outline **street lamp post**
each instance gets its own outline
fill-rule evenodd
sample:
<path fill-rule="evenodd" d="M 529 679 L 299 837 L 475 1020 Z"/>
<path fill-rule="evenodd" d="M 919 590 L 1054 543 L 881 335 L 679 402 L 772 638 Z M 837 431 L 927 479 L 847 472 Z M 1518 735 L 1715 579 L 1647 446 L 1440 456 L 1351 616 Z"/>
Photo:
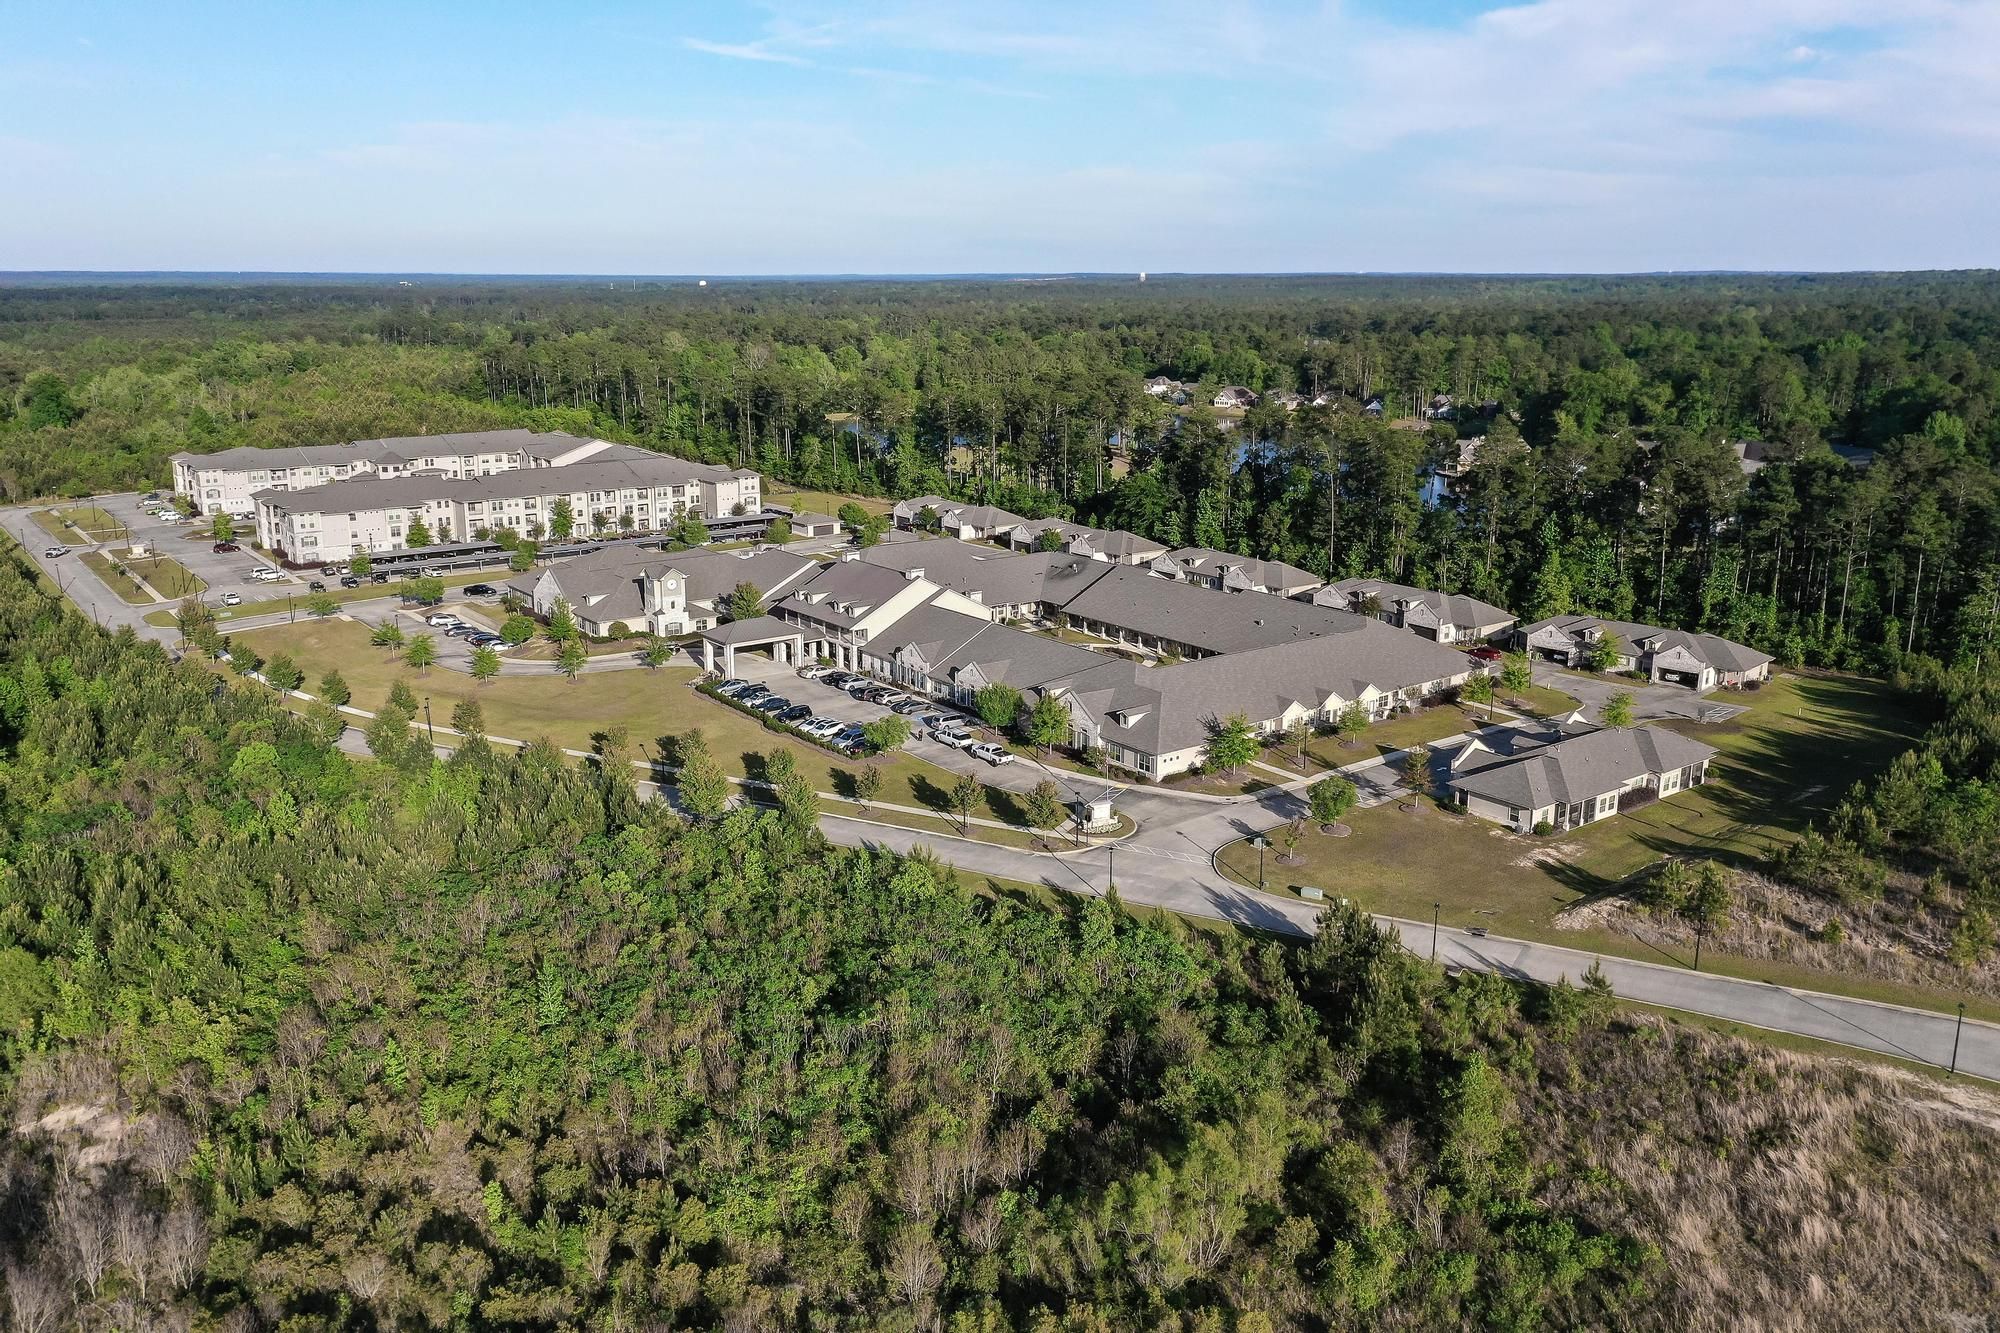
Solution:
<path fill-rule="evenodd" d="M 1268 845 L 1268 839 L 1262 835 L 1255 835 L 1252 840 L 1259 852 L 1259 876 L 1258 885 L 1261 891 L 1266 888 L 1265 865 L 1265 852 Z"/>
<path fill-rule="evenodd" d="M 1439 931 L 1439 921 L 1441 910 L 1441 903 L 1434 901 L 1433 926 L 1433 938 L 1431 954 L 1431 960 L 1434 964 L 1437 960 Z"/>
<path fill-rule="evenodd" d="M 1115 843 L 1109 841 L 1106 845 L 1107 853 L 1107 891 L 1115 886 Z"/>
<path fill-rule="evenodd" d="M 1957 1016 L 1954 1034 L 1954 1042 L 1949 1072 L 1955 1075 L 1966 1005 L 1962 1001 L 1957 1004 Z"/>
<path fill-rule="evenodd" d="M 1700 972 L 1700 965 L 1702 946 L 1706 930 L 1706 920 L 1698 922 L 1696 948 L 1694 957 L 1693 970 Z"/>
<path fill-rule="evenodd" d="M 432 721 L 430 701 L 427 695 L 424 700 L 424 707 L 427 731 L 432 745 L 435 748 L 435 732 Z"/>

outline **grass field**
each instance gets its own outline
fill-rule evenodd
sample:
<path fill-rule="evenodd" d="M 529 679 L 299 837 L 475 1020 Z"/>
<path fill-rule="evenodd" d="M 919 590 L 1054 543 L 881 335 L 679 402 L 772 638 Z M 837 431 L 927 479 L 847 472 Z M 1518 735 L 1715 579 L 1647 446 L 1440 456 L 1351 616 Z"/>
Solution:
<path fill-rule="evenodd" d="M 1785 675 L 1759 692 L 1728 696 L 1748 711 L 1719 726 L 1679 720 L 1662 723 L 1719 749 L 1708 784 L 1548 839 L 1515 834 L 1489 822 L 1424 803 L 1406 812 L 1397 801 L 1352 813 L 1347 819 L 1352 836 L 1336 839 L 1308 830 L 1300 845 L 1300 864 L 1288 865 L 1267 853 L 1266 876 L 1271 889 L 1290 893 L 1303 884 L 1315 886 L 1377 912 L 1428 920 L 1436 903 L 1448 925 L 1489 927 L 1497 933 L 1673 963 L 1645 944 L 1611 930 L 1561 930 L 1555 921 L 1564 910 L 1601 898 L 1663 858 L 1686 854 L 1750 868 L 1827 814 L 1853 782 L 1878 771 L 1912 739 L 1916 725 L 1904 701 L 1880 682 L 1841 677 Z M 1704 954 L 1704 966 L 1782 982 L 1935 1006 L 1940 999 L 1921 990 L 1776 963 L 1735 960 L 1715 948 Z M 1256 881 L 1256 850 L 1239 842 L 1222 852 L 1223 866 L 1248 882 Z"/>
<path fill-rule="evenodd" d="M 99 507 L 84 505 L 56 511 L 58 517 L 84 532 L 94 541 L 101 543 L 123 543 L 129 540 L 129 530 L 114 516 Z"/>
<path fill-rule="evenodd" d="M 902 752 L 865 761 L 842 759 L 790 735 L 766 730 L 757 720 L 690 688 L 699 673 L 691 666 L 584 674 L 569 682 L 553 676 L 502 676 L 480 685 L 461 673 L 434 667 L 422 676 L 367 640 L 368 629 L 354 621 L 333 619 L 243 632 L 238 638 L 262 656 L 288 652 L 306 673 L 309 693 L 328 669 L 337 667 L 351 688 L 355 706 L 373 711 L 383 702 L 396 678 L 405 677 L 419 697 L 431 697 L 435 717 L 446 717 L 459 699 L 476 698 L 482 704 L 489 733 L 528 741 L 544 737 L 565 748 L 590 749 L 593 735 L 620 726 L 649 756 L 661 753 L 660 740 L 699 727 L 724 769 L 734 776 L 762 779 L 768 752 L 788 748 L 817 791 L 851 797 L 854 772 L 865 763 L 882 771 L 878 801 L 946 812 L 953 775 Z M 1004 789 L 982 786 L 982 799 L 972 814 L 1025 828 L 1027 821 L 1018 798 Z"/>
<path fill-rule="evenodd" d="M 872 514 L 887 514 L 895 502 L 883 498 L 848 495 L 807 489 L 802 490 L 768 479 L 762 497 L 767 503 L 781 505 L 793 510 L 819 513 L 837 517 L 839 508 L 846 503 L 858 504 L 865 512 Z"/>
<path fill-rule="evenodd" d="M 128 604 L 143 605 L 154 605 L 156 600 L 119 568 L 117 563 L 100 551 L 84 551 L 78 557 L 82 563 L 92 570 L 112 591 Z"/>
<path fill-rule="evenodd" d="M 204 581 L 171 556 L 157 556 L 126 560 L 125 565 L 161 595 L 172 600 L 202 593 L 208 587 Z"/>
<path fill-rule="evenodd" d="M 77 534 L 64 523 L 53 510 L 37 510 L 30 513 L 31 521 L 54 541 L 65 544 L 76 542 Z"/>

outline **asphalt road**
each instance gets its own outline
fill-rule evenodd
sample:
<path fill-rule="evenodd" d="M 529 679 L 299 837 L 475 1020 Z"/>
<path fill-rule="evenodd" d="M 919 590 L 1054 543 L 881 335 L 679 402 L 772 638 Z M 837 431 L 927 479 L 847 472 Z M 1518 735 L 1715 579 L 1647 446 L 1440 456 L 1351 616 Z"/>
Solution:
<path fill-rule="evenodd" d="M 821 822 L 829 839 L 839 844 L 879 846 L 905 851 L 921 843 L 963 870 L 1085 894 L 1102 894 L 1113 877 L 1126 901 L 1257 929 L 1304 936 L 1316 928 L 1317 907 L 1238 885 L 1214 869 L 1212 853 L 1232 840 L 1276 826 L 1304 808 L 1297 791 L 1280 787 L 1230 802 L 1135 787 L 1120 798 L 1120 807 L 1140 823 L 1135 836 L 1112 847 L 1051 856 L 827 815 Z M 1470 968 L 1547 983 L 1580 977 L 1595 962 L 1621 997 L 1945 1067 L 1955 1059 L 1959 1071 L 2000 1081 L 2000 1026 L 1945 1014 L 1719 976 L 1613 956 L 1593 955 L 1555 945 L 1441 929 L 1434 934 L 1438 960 L 1451 968 Z M 143 623 L 149 607 L 130 606 L 112 594 L 71 555 L 50 560 L 40 554 L 51 541 L 21 507 L 0 510 L 0 524 L 100 625 L 130 625 L 142 636 L 171 644 L 175 631 Z M 911 744 L 924 759 L 1009 786 L 1031 786 L 1044 775 L 1028 760 L 993 768 L 926 741 Z M 242 574 L 233 561 L 169 528 L 155 540 L 221 591 Z M 1388 799 L 1394 768 L 1370 763 L 1354 773 L 1367 801 Z M 1667 714 L 1695 705 L 1691 693 L 1645 689 L 1640 712 Z M 1400 932 L 1409 948 L 1429 956 L 1434 938 L 1431 923 L 1377 917 Z M 138 517 L 135 497 L 112 497 L 105 506 L 144 538 L 149 521 Z M 392 597 L 347 605 L 343 610 L 366 619 L 405 614 Z M 861 717 L 882 711 L 841 697 L 824 699 L 833 715 Z M 820 708 L 795 676 L 780 691 Z M 359 734 L 350 730 L 343 747 L 365 754 Z M 244 621 L 236 629 L 283 620 L 271 615 Z M 1067 786 L 1079 776 L 1051 769 Z M 1564 674 L 1557 683 L 1573 689 L 1577 679 Z M 596 669 L 627 669 L 609 661 Z"/>

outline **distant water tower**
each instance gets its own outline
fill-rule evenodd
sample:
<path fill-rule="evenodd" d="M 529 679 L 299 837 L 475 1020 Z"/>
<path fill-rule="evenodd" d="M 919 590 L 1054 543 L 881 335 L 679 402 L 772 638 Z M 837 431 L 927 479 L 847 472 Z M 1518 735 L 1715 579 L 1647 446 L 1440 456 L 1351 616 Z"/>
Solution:
<path fill-rule="evenodd" d="M 1139 280 L 1142 284 L 1146 281 L 1147 275 L 1145 271 L 1141 271 L 1139 274 Z"/>

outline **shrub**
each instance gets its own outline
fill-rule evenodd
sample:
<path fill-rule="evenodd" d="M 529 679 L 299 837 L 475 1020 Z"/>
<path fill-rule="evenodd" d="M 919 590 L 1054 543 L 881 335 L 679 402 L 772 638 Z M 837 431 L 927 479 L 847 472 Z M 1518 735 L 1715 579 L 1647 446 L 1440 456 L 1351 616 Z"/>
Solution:
<path fill-rule="evenodd" d="M 1553 835 L 1556 831 L 1553 823 L 1547 820 L 1537 821 L 1533 828 L 1534 835 L 1545 837 Z"/>

